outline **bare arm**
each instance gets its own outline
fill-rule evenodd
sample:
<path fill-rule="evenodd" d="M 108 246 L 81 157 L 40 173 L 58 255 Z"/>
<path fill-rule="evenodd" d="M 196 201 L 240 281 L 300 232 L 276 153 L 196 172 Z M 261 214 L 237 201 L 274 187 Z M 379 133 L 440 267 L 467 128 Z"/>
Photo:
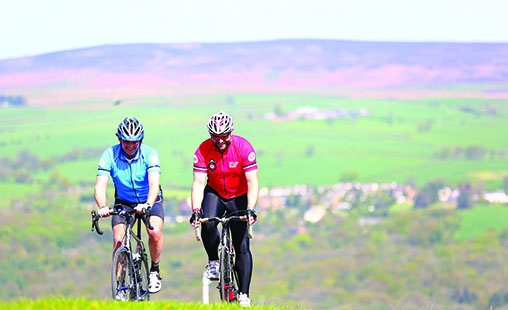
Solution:
<path fill-rule="evenodd" d="M 153 172 L 148 174 L 149 190 L 149 191 L 146 203 L 150 204 L 152 207 L 155 202 L 157 198 L 158 194 L 160 190 L 160 173 L 158 172 Z"/>
<path fill-rule="evenodd" d="M 204 194 L 204 189 L 206 185 L 207 175 L 206 173 L 194 172 L 193 175 L 194 176 L 193 181 L 191 195 L 191 210 L 198 209 L 200 209 Z"/>
<path fill-rule="evenodd" d="M 245 173 L 246 178 L 248 187 L 247 196 L 248 201 L 247 208 L 249 208 L 254 209 L 257 203 L 259 192 L 259 185 L 257 169 L 253 170 L 252 170 Z"/>
<path fill-rule="evenodd" d="M 104 176 L 98 175 L 96 178 L 96 182 L 94 190 L 94 195 L 97 205 L 99 208 L 105 206 L 107 206 L 107 200 L 106 191 L 108 183 L 109 178 L 108 176 Z"/>

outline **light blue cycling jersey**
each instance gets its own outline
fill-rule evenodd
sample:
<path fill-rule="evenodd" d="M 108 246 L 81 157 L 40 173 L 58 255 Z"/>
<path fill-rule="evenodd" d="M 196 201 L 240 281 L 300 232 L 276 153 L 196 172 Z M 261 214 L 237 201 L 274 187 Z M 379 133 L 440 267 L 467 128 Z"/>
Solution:
<path fill-rule="evenodd" d="M 154 172 L 161 173 L 159 155 L 154 149 L 146 145 L 141 144 L 139 149 L 133 159 L 128 160 L 122 151 L 120 144 L 109 147 L 104 151 L 100 158 L 97 175 L 106 176 L 111 176 L 114 182 L 116 191 L 115 198 L 134 203 L 141 203 L 147 200 L 149 189 L 148 174 Z"/>

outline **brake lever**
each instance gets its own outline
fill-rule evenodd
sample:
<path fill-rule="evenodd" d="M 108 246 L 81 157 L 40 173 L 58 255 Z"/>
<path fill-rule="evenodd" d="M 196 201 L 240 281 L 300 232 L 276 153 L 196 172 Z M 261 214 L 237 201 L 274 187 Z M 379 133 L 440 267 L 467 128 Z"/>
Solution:
<path fill-rule="evenodd" d="M 146 226 L 149 230 L 154 230 L 154 227 L 151 225 L 149 220 L 151 216 L 151 209 L 145 209 L 144 207 L 143 212 L 143 214 L 142 219 Z"/>
<path fill-rule="evenodd" d="M 95 231 L 100 235 L 104 234 L 102 233 L 104 232 L 100 230 L 99 223 L 99 217 L 96 211 L 94 210 L 91 211 L 92 221 L 92 226 L 91 231 L 93 232 L 95 227 Z"/>

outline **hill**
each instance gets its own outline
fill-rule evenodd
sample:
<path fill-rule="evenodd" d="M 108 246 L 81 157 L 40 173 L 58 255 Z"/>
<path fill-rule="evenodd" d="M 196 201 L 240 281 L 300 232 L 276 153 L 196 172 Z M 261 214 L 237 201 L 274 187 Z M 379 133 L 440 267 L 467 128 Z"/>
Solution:
<path fill-rule="evenodd" d="M 108 45 L 52 53 L 30 57 L 0 60 L 0 89 L 5 93 L 27 96 L 27 103 L 35 105 L 89 99 L 99 100 L 141 96 L 146 94 L 169 96 L 185 94 L 206 94 L 250 92 L 261 93 L 311 93 L 343 95 L 349 97 L 385 97 L 410 98 L 426 96 L 441 97 L 463 97 L 508 98 L 508 44 L 470 43 L 424 43 L 362 42 L 331 40 L 306 40 L 302 39 L 236 43 L 142 44 Z"/>

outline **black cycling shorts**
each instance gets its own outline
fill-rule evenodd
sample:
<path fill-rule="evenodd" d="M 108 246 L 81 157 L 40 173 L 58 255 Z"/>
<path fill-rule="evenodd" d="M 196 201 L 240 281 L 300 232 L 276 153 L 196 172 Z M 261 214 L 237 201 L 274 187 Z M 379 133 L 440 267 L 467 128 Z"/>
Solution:
<path fill-rule="evenodd" d="M 162 194 L 159 194 L 151 210 L 151 216 L 155 216 L 160 217 L 164 222 L 164 217 L 163 198 Z M 132 203 L 119 199 L 115 199 L 115 205 L 121 204 L 125 209 L 132 209 L 137 206 L 138 203 Z M 126 224 L 126 218 L 118 215 L 113 215 L 112 218 L 112 227 L 113 227 L 119 224 Z M 130 220 L 134 220 L 133 216 Z"/>

